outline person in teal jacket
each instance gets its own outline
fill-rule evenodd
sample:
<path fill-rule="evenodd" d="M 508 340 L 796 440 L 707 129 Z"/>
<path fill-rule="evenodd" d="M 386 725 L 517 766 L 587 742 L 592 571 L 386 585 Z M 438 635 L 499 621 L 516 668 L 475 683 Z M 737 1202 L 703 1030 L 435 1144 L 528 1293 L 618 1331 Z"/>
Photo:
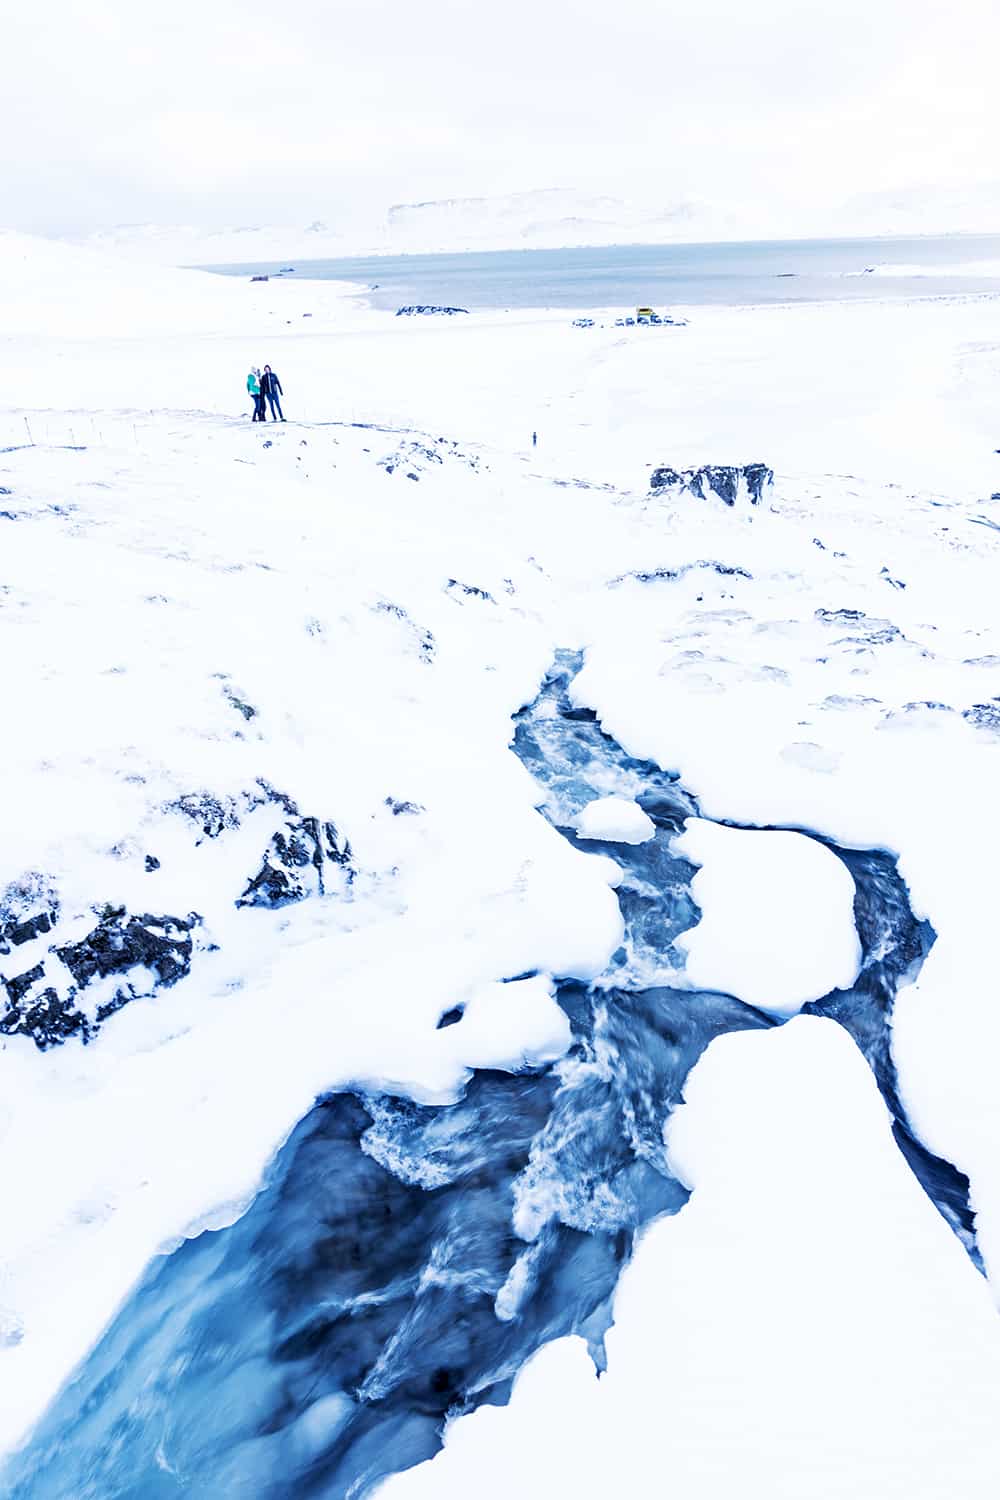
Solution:
<path fill-rule="evenodd" d="M 259 378 L 259 373 L 255 368 L 251 368 L 246 381 L 247 390 L 255 404 L 251 421 L 266 421 L 266 414 L 264 408 L 264 400 Z"/>

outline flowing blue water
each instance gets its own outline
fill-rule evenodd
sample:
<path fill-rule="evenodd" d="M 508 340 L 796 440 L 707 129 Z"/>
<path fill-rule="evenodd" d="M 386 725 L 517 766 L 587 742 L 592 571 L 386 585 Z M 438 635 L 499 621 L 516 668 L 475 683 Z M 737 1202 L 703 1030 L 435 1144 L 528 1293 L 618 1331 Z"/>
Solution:
<path fill-rule="evenodd" d="M 704 1047 L 725 1031 L 770 1028 L 775 1020 L 727 995 L 676 989 L 663 980 L 669 944 L 698 915 L 689 890 L 693 867 L 670 852 L 670 840 L 697 807 L 672 776 L 629 756 L 603 732 L 592 713 L 572 708 L 566 689 L 579 661 L 567 655 L 517 722 L 513 748 L 544 789 L 544 813 L 568 839 L 575 814 L 614 777 L 654 819 L 656 836 L 645 845 L 594 844 L 621 864 L 625 940 L 596 986 L 564 981 L 557 994 L 573 1028 L 573 1049 L 557 1066 L 516 1075 L 480 1071 L 457 1103 L 434 1109 L 389 1096 L 343 1092 L 321 1100 L 292 1133 L 250 1210 L 231 1228 L 203 1234 L 154 1264 L 20 1454 L 0 1474 L 0 1492 L 10 1500 L 300 1500 L 363 1497 L 385 1476 L 433 1455 L 448 1415 L 507 1400 L 515 1374 L 542 1343 L 572 1332 L 586 1338 L 596 1367 L 602 1368 L 615 1288 L 643 1224 L 683 1209 L 689 1193 L 668 1171 L 663 1126 Z M 898 982 L 916 970 L 934 938 L 929 926 L 914 919 L 893 860 L 883 853 L 839 850 L 854 877 L 864 966 L 855 987 L 809 1007 L 847 1026 L 867 1058 L 894 1118 L 899 1145 L 928 1193 L 977 1259 L 966 1179 L 916 1141 L 901 1108 L 889 1048 L 888 1021 Z M 463 1024 L 452 1010 L 440 1024 Z"/>
<path fill-rule="evenodd" d="M 393 311 L 408 305 L 456 306 L 464 309 L 567 308 L 582 310 L 710 304 L 742 305 L 793 301 L 1000 292 L 1000 236 L 931 236 L 914 238 L 786 241 L 483 252 L 298 261 L 287 274 L 295 278 L 347 280 L 366 288 L 374 306 Z M 239 276 L 280 274 L 283 262 L 206 267 L 212 271 Z M 920 276 L 886 277 L 867 274 L 868 269 L 889 264 L 922 268 Z M 994 262 L 997 275 L 955 274 L 979 262 Z"/>

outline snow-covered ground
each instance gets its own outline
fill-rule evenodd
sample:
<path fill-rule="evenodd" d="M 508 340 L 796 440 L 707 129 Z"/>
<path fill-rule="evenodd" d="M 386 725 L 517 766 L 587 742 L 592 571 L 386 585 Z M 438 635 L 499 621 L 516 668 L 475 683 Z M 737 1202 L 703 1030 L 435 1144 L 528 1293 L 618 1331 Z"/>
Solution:
<path fill-rule="evenodd" d="M 631 753 L 678 773 L 704 813 L 682 836 L 705 907 L 686 944 L 702 978 L 781 1015 L 852 977 L 858 957 L 844 872 L 782 827 L 898 854 L 913 906 L 938 935 L 917 979 L 896 1000 L 892 1043 L 904 1104 L 922 1142 L 968 1175 L 986 1282 L 909 1172 L 862 1056 L 834 1023 L 812 1015 L 712 1043 L 668 1126 L 667 1152 L 692 1201 L 647 1231 L 621 1285 L 601 1381 L 576 1339 L 545 1347 L 516 1383 L 511 1404 L 454 1421 L 442 1456 L 386 1483 L 384 1495 L 546 1494 L 556 1482 L 587 1495 L 656 1482 L 689 1496 L 995 1496 L 1000 1476 L 1000 1099 L 995 1084 L 1000 1045 L 992 956 L 1000 742 L 1000 417 L 1000 298 L 689 311 L 687 327 L 575 329 L 568 314 L 474 314 L 460 321 L 394 320 L 333 283 L 248 283 L 136 267 L 90 252 L 0 236 L 0 337 L 8 376 L 0 416 L 0 600 L 6 707 L 0 766 L 0 967 L 12 1016 L 36 1003 L 72 1018 L 73 1035 L 43 1052 L 23 1033 L 0 1042 L 0 1446 L 17 1444 L 161 1248 L 240 1215 L 275 1150 L 322 1091 L 355 1083 L 438 1104 L 454 1099 L 474 1068 L 521 1069 L 561 1057 L 570 1041 L 549 981 L 599 976 L 622 940 L 615 862 L 565 841 L 536 810 L 542 794 L 509 748 L 512 721 L 561 647 L 586 651 L 572 694 Z M 760 508 L 648 492 L 652 467 L 761 461 L 777 474 Z M 287 424 L 251 426 L 243 393 L 247 366 L 268 361 L 282 377 Z M 637 844 L 645 832 L 627 786 L 609 783 L 596 832 Z M 158 937 L 154 956 L 84 972 L 83 957 L 138 941 L 130 916 Z M 304 898 L 277 905 L 257 898 L 278 865 Z"/>

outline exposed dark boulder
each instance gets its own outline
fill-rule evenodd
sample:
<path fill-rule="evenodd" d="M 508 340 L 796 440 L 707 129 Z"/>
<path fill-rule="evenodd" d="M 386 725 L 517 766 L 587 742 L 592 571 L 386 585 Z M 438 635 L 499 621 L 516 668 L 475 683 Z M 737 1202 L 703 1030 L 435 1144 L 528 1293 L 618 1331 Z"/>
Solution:
<path fill-rule="evenodd" d="M 41 1050 L 77 1035 L 88 1042 L 106 1018 L 130 1001 L 176 983 L 189 972 L 193 945 L 191 934 L 200 919 L 195 913 L 183 919 L 169 916 L 129 915 L 124 907 L 105 908 L 96 927 L 81 940 L 55 948 L 25 972 L 1 979 L 7 1002 L 0 1019 L 0 1033 L 30 1036 Z M 83 1008 L 78 997 L 93 981 L 119 975 L 122 981 L 97 1007 Z M 140 969 L 155 976 L 151 985 L 129 974 Z M 50 931 L 51 922 L 39 927 L 37 935 Z"/>
<path fill-rule="evenodd" d="M 194 913 L 184 919 L 146 914 L 129 916 L 124 906 L 105 910 L 97 927 L 79 942 L 55 949 L 57 955 L 69 970 L 76 984 L 82 988 L 98 977 L 102 978 L 140 966 L 153 970 L 161 987 L 172 985 L 189 972 L 192 947 L 191 931 L 200 919 Z"/>
<path fill-rule="evenodd" d="M 44 963 L 40 962 L 30 969 L 21 974 L 4 981 L 5 988 L 11 1004 L 17 1005 L 38 981 L 44 977 Z"/>
<path fill-rule="evenodd" d="M 0 915 L 0 954 L 10 953 L 11 947 L 19 946 L 35 938 L 50 932 L 57 917 L 57 910 L 46 910 L 21 920 L 5 920 Z"/>
<path fill-rule="evenodd" d="M 445 585 L 445 591 L 453 596 L 475 597 L 491 603 L 496 602 L 493 596 L 487 591 L 478 586 L 468 584 L 450 577 Z"/>
<path fill-rule="evenodd" d="M 59 901 L 54 888 L 46 878 L 37 872 L 30 872 L 0 891 L 0 955 L 10 954 L 11 950 L 50 932 L 59 918 Z"/>
<path fill-rule="evenodd" d="M 397 799 L 388 795 L 384 800 L 384 805 L 389 808 L 394 816 L 407 815 L 415 815 L 425 811 L 420 805 L 410 801 Z"/>
<path fill-rule="evenodd" d="M 81 1035 L 84 1041 L 88 1041 L 92 1028 L 87 1018 L 70 999 L 60 998 L 54 987 L 46 987 L 28 1001 L 13 1004 L 0 1019 L 0 1032 L 10 1035 L 24 1035 L 34 1040 L 39 1049 L 43 1051 L 75 1035 Z"/>
<path fill-rule="evenodd" d="M 348 885 L 354 878 L 351 844 L 338 830 L 334 823 L 296 814 L 288 818 L 284 829 L 274 834 L 263 858 L 260 868 L 236 902 L 237 907 L 256 906 L 276 908 L 328 891 L 333 870 L 338 870 Z"/>
<path fill-rule="evenodd" d="M 974 704 L 963 712 L 963 718 L 976 727 L 993 730 L 1000 730 L 1000 703 L 994 702 Z"/>
<path fill-rule="evenodd" d="M 663 465 L 653 471 L 650 481 L 651 492 L 655 495 L 688 493 L 700 499 L 708 499 L 713 495 L 723 501 L 727 506 L 734 507 L 739 499 L 746 498 L 752 506 L 761 503 L 765 488 L 773 485 L 774 471 L 764 463 L 756 462 L 742 466 L 722 465 L 708 465 L 682 470 Z"/>
<path fill-rule="evenodd" d="M 231 798 L 221 799 L 208 792 L 187 793 L 167 806 L 167 810 L 181 812 L 199 826 L 204 836 L 213 839 L 218 837 L 224 830 L 238 827 L 240 822 L 239 810 Z"/>

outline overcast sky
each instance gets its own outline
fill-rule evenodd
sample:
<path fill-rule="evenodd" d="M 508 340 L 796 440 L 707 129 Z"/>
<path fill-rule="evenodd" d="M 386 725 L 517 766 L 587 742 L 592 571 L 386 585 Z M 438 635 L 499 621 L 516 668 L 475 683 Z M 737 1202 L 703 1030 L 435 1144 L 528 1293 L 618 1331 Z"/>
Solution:
<path fill-rule="evenodd" d="M 780 203 L 840 201 L 854 193 L 1000 179 L 999 0 L 531 0 L 476 5 L 466 0 L 176 0 L 156 10 L 138 0 L 26 0 L 7 13 L 0 36 L 4 145 L 0 153 L 0 223 L 39 232 L 80 232 L 117 223 L 337 223 L 370 217 L 389 203 L 555 187 L 616 191 L 663 205 L 689 196 L 720 203 L 767 196 Z"/>

